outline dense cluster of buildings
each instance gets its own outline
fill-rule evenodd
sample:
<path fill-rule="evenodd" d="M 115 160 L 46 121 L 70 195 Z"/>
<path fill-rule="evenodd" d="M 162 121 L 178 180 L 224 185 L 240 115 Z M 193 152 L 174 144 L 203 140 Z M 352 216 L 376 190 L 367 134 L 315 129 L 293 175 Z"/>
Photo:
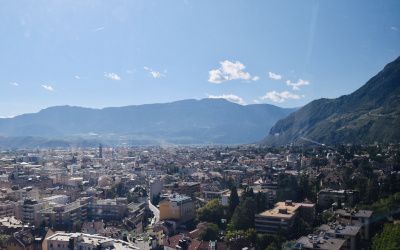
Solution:
<path fill-rule="evenodd" d="M 312 156 L 288 149 L 277 151 L 248 146 L 233 147 L 182 147 L 114 148 L 19 151 L 0 151 L 0 234 L 9 235 L 7 241 L 0 243 L 6 249 L 13 243 L 13 249 L 48 249 L 99 249 L 149 249 L 153 248 L 176 249 L 228 249 L 222 240 L 206 242 L 199 239 L 199 235 L 206 229 L 201 223 L 193 230 L 186 227 L 196 219 L 196 210 L 215 198 L 222 206 L 229 207 L 230 187 L 237 186 L 239 198 L 244 190 L 250 188 L 256 193 L 265 193 L 269 209 L 255 214 L 254 226 L 257 233 L 275 235 L 294 232 L 300 220 L 313 226 L 318 213 L 323 210 L 332 210 L 334 221 L 320 225 L 309 234 L 298 237 L 291 249 L 357 249 L 359 241 L 371 239 L 369 226 L 373 211 L 363 210 L 348 210 L 343 207 L 352 207 L 360 200 L 359 191 L 343 188 L 343 176 L 339 173 L 350 164 L 351 160 L 344 161 L 337 152 L 326 148 L 322 156 L 316 151 Z M 315 200 L 294 201 L 281 199 L 281 176 L 296 177 L 305 175 L 323 186 L 318 192 Z M 315 164 L 315 158 L 322 160 L 324 164 Z"/>

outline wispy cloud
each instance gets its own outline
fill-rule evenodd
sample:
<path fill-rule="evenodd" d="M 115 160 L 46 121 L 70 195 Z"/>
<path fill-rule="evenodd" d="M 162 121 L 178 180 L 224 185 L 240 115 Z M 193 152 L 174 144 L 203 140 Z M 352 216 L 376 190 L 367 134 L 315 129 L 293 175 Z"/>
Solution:
<path fill-rule="evenodd" d="M 236 95 L 230 94 L 225 94 L 221 95 L 208 95 L 208 98 L 215 99 L 224 99 L 228 101 L 242 105 L 245 105 L 246 103 L 244 99 Z"/>
<path fill-rule="evenodd" d="M 296 82 L 292 82 L 289 80 L 286 81 L 286 83 L 287 85 L 292 87 L 293 90 L 300 90 L 300 87 L 305 86 L 310 84 L 309 81 L 301 79 L 297 79 L 299 80 Z"/>
<path fill-rule="evenodd" d="M 156 71 L 148 67 L 144 66 L 144 70 L 148 71 L 152 77 L 158 79 L 158 78 L 165 77 L 166 75 L 158 71 Z M 164 73 L 166 72 L 165 70 Z"/>
<path fill-rule="evenodd" d="M 290 92 L 286 91 L 280 92 L 275 91 L 271 91 L 269 92 L 268 92 L 263 96 L 259 99 L 266 100 L 268 100 L 279 103 L 282 103 L 288 100 L 293 99 L 297 100 L 305 97 L 304 95 L 300 95 L 294 94 Z"/>
<path fill-rule="evenodd" d="M 75 75 L 74 78 L 78 80 L 82 79 L 81 78 L 79 75 Z"/>
<path fill-rule="evenodd" d="M 250 80 L 255 81 L 259 80 L 259 77 L 257 76 L 252 77 L 251 74 L 243 70 L 247 67 L 244 64 L 238 61 L 234 62 L 227 60 L 219 62 L 221 66 L 217 69 L 213 69 L 209 71 L 209 76 L 208 81 L 212 83 L 218 84 L 227 81 L 233 80 L 237 80 L 239 79 L 248 81 Z"/>
<path fill-rule="evenodd" d="M 19 86 L 19 83 L 15 82 L 10 82 L 10 85 L 17 87 Z"/>
<path fill-rule="evenodd" d="M 103 26 L 93 29 L 94 32 L 96 32 L 106 29 L 104 28 L 106 27 Z"/>
<path fill-rule="evenodd" d="M 104 72 L 104 76 L 109 79 L 112 80 L 117 81 L 121 80 L 121 77 L 115 73 L 110 72 L 112 73 L 110 73 Z"/>
<path fill-rule="evenodd" d="M 398 31 L 398 28 L 396 26 L 392 26 L 389 28 L 393 31 Z"/>
<path fill-rule="evenodd" d="M 277 74 L 272 72 L 268 72 L 268 77 L 271 79 L 276 80 L 280 80 L 282 79 L 282 75 Z"/>
<path fill-rule="evenodd" d="M 54 88 L 50 85 L 41 85 L 42 87 L 43 88 L 48 91 L 53 92 L 54 90 Z"/>

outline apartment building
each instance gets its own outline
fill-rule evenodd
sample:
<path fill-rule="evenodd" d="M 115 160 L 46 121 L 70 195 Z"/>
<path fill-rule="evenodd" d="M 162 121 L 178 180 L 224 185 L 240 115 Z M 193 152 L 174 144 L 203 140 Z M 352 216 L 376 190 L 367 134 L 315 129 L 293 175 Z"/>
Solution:
<path fill-rule="evenodd" d="M 8 201 L 4 201 L 0 202 L 0 218 L 10 217 L 15 215 L 16 204 L 17 203 L 6 200 Z"/>
<path fill-rule="evenodd" d="M 166 191 L 170 191 L 172 193 L 176 193 L 183 194 L 188 196 L 192 196 L 196 193 L 200 192 L 200 183 L 198 182 L 180 182 L 178 183 L 166 184 L 165 183 L 164 188 Z"/>
<path fill-rule="evenodd" d="M 20 205 L 20 209 L 21 219 L 24 223 L 28 223 L 31 225 L 39 226 L 41 222 L 39 211 L 43 209 L 45 204 L 36 200 L 26 199 Z"/>
<path fill-rule="evenodd" d="M 263 212 L 255 216 L 255 223 L 256 231 L 260 233 L 268 233 L 275 234 L 280 231 L 285 232 L 290 232 L 294 224 L 296 218 L 299 216 L 307 222 L 312 223 L 314 219 L 315 215 L 315 204 L 309 203 L 295 203 L 291 201 L 287 201 L 283 202 L 277 202 L 274 208 Z"/>
<path fill-rule="evenodd" d="M 125 198 L 118 198 L 114 199 L 104 199 L 94 200 L 89 203 L 88 208 L 88 215 L 90 219 L 97 220 L 120 220 L 126 216 L 128 211 L 128 206 L 127 199 Z"/>
<path fill-rule="evenodd" d="M 351 206 L 357 201 L 359 197 L 359 193 L 357 191 L 353 190 L 344 190 L 324 189 L 320 191 L 319 190 L 317 204 L 322 208 L 329 208 L 334 202 L 338 203 L 339 202 L 347 204 Z"/>
<path fill-rule="evenodd" d="M 162 179 L 158 178 L 153 178 L 155 179 L 151 179 L 149 183 L 149 196 L 152 202 L 156 197 L 158 197 L 159 196 L 163 188 L 163 183 Z"/>
<path fill-rule="evenodd" d="M 334 238 L 328 236 L 323 233 L 320 234 L 304 236 L 298 239 L 295 244 L 290 248 L 293 250 L 304 250 L 308 249 L 339 250 L 345 250 L 345 241 L 344 239 L 340 239 Z"/>
<path fill-rule="evenodd" d="M 40 211 L 40 216 L 42 220 L 46 225 L 51 226 L 57 229 L 64 229 L 71 228 L 78 224 L 82 223 L 87 220 L 88 212 L 88 206 L 89 202 L 88 198 L 82 198 L 74 202 L 67 204 L 58 204 L 52 207 Z"/>
<path fill-rule="evenodd" d="M 159 204 L 160 212 L 160 220 L 174 220 L 178 222 L 178 223 L 182 223 L 186 222 L 195 218 L 195 208 L 193 200 L 187 196 L 177 194 L 173 194 L 163 199 Z"/>
<path fill-rule="evenodd" d="M 331 222 L 328 224 L 324 224 L 320 226 L 317 230 L 320 232 L 324 232 L 327 236 L 334 238 L 340 239 L 344 239 L 345 241 L 344 248 L 347 250 L 354 250 L 359 249 L 358 247 L 361 229 L 361 226 L 351 225 L 342 224 L 337 222 Z"/>
<path fill-rule="evenodd" d="M 74 249 L 96 250 L 99 249 L 119 249 L 121 250 L 140 249 L 132 244 L 124 241 L 106 237 L 95 235 L 86 234 L 80 233 L 72 233 L 58 232 L 49 236 L 43 241 L 42 246 L 42 250 L 64 250 L 73 248 Z"/>
<path fill-rule="evenodd" d="M 335 215 L 339 218 L 337 220 L 342 223 L 350 225 L 356 225 L 361 226 L 361 237 L 364 239 L 368 240 L 370 237 L 370 229 L 371 219 L 373 212 L 374 211 L 368 210 L 364 210 L 344 209 L 339 209 L 335 211 L 334 210 Z"/>

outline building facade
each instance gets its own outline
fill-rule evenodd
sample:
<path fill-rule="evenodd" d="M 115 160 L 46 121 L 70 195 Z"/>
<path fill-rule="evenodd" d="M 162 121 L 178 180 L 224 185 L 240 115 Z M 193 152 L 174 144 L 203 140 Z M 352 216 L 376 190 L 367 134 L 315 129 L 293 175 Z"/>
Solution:
<path fill-rule="evenodd" d="M 193 200 L 190 197 L 182 195 L 174 194 L 162 200 L 159 205 L 160 211 L 160 220 L 174 220 L 178 222 L 178 223 L 182 223 L 186 222 L 195 218 L 195 208 Z"/>
<path fill-rule="evenodd" d="M 260 233 L 267 233 L 276 234 L 279 232 L 290 232 L 292 229 L 296 218 L 300 217 L 306 221 L 311 224 L 313 222 L 315 215 L 315 204 L 309 203 L 295 203 L 291 201 L 286 201 L 284 202 L 277 202 L 274 208 L 263 212 L 255 216 L 255 223 L 256 231 Z"/>

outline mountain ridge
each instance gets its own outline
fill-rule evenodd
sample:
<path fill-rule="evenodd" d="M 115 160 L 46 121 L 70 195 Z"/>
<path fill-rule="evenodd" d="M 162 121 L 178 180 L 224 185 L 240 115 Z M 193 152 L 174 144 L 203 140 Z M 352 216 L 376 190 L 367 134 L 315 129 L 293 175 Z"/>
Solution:
<path fill-rule="evenodd" d="M 273 145 L 281 145 L 300 141 L 304 138 L 326 144 L 353 143 L 360 144 L 364 143 L 385 142 L 400 142 L 400 136 L 400 57 L 384 67 L 379 73 L 374 76 L 358 89 L 350 94 L 331 99 L 324 98 L 315 100 L 304 106 L 284 119 L 278 121 L 271 129 L 268 135 L 262 142 L 262 144 Z"/>
<path fill-rule="evenodd" d="M 136 141 L 143 141 L 150 144 L 168 143 L 179 144 L 234 144 L 251 143 L 260 139 L 277 120 L 287 115 L 296 109 L 287 109 L 268 104 L 241 105 L 222 99 L 204 99 L 200 100 L 188 99 L 167 103 L 161 103 L 138 105 L 132 105 L 120 107 L 109 107 L 98 109 L 64 105 L 45 108 L 36 113 L 25 114 L 10 118 L 0 119 L 0 135 L 9 139 L 12 137 L 20 139 L 24 137 L 35 138 L 47 138 L 59 140 L 69 138 L 79 138 L 117 143 L 122 142 L 129 144 Z"/>

